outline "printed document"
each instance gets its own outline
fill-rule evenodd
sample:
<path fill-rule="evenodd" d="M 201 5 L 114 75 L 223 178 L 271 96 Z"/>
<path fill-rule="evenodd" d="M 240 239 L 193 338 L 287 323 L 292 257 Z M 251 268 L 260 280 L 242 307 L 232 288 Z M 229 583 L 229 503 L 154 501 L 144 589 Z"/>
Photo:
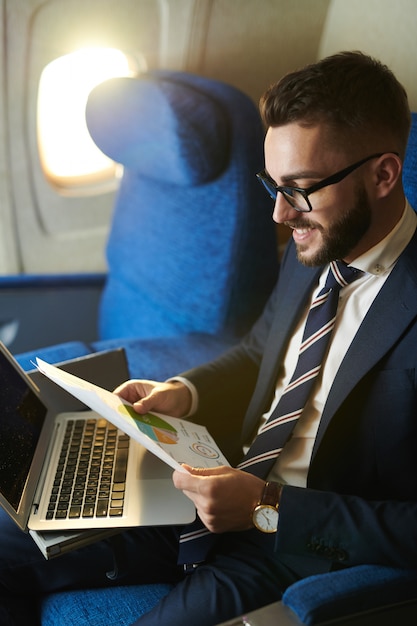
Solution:
<path fill-rule="evenodd" d="M 173 468 L 185 472 L 187 470 L 180 464 L 184 463 L 194 467 L 214 467 L 229 464 L 205 427 L 182 419 L 155 413 L 139 414 L 133 409 L 132 405 L 115 394 L 64 371 L 37 358 L 37 368 L 50 379 L 82 402 L 91 409 L 112 423 L 126 434 L 140 443 L 147 449 Z"/>

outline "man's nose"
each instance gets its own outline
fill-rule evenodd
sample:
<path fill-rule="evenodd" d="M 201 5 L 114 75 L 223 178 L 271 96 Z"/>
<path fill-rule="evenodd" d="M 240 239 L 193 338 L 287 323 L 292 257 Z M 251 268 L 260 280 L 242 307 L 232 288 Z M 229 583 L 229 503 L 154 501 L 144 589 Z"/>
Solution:
<path fill-rule="evenodd" d="M 285 198 L 282 193 L 278 192 L 276 198 L 273 213 L 273 219 L 278 225 L 296 218 L 299 212 L 294 209 Z"/>

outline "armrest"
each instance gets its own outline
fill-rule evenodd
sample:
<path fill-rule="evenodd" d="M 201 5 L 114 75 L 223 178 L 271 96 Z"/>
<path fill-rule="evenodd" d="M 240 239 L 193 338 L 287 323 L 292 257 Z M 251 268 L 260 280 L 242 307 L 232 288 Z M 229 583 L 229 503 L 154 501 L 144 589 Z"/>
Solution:
<path fill-rule="evenodd" d="M 86 274 L 28 274 L 4 275 L 0 277 L 0 293 L 6 289 L 11 289 L 21 291 L 25 289 L 35 289 L 44 288 L 55 289 L 98 286 L 102 289 L 106 276 L 104 273 Z"/>
<path fill-rule="evenodd" d="M 75 275 L 32 275 L 0 276 L 0 339 L 13 353 L 24 352 L 43 346 L 75 340 L 92 341 L 97 338 L 97 325 L 98 309 L 105 278 L 105 274 L 77 274 Z"/>
<path fill-rule="evenodd" d="M 408 602 L 413 600 L 417 601 L 417 572 L 381 566 L 363 565 L 342 570 L 313 576 L 303 579 L 292 585 L 285 591 L 282 600 L 298 617 L 303 624 L 309 625 L 334 620 L 374 609 Z M 407 622 L 402 621 L 402 626 Z"/>
<path fill-rule="evenodd" d="M 60 368 L 81 378 L 106 389 L 111 391 L 129 377 L 126 358 L 124 349 L 120 348 L 99 353 L 88 354 L 56 364 Z M 74 411 L 86 409 L 82 403 L 53 382 L 37 370 L 32 370 L 29 375 L 40 390 L 43 398 L 47 405 L 55 407 L 58 412 Z"/>
<path fill-rule="evenodd" d="M 314 625 L 333 626 L 391 626 L 395 622 L 404 626 L 415 626 L 417 611 L 417 572 L 378 566 L 363 565 L 343 570 L 313 576 L 303 579 L 292 585 L 285 591 L 281 602 L 277 602 L 222 623 L 217 626 L 308 626 Z"/>

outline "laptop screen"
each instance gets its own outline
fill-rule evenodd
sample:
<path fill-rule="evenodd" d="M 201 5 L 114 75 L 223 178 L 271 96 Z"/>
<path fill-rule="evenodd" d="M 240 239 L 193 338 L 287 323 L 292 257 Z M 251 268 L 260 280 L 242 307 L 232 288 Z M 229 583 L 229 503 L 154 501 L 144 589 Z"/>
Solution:
<path fill-rule="evenodd" d="M 21 375 L 4 354 L 0 352 L 0 492 L 17 513 L 18 512 L 26 482 L 47 411 L 45 407 Z"/>

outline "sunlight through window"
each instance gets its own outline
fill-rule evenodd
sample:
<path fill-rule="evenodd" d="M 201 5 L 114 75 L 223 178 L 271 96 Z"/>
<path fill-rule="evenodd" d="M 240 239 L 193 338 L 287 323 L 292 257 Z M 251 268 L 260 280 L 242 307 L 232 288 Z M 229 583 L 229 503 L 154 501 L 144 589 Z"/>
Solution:
<path fill-rule="evenodd" d="M 114 187 L 118 166 L 101 152 L 90 137 L 85 120 L 85 108 L 89 93 L 96 85 L 111 77 L 132 75 L 136 72 L 127 56 L 118 50 L 106 48 L 87 48 L 59 57 L 45 67 L 40 78 L 37 115 L 38 141 L 41 163 L 47 179 L 63 193 L 91 193 L 97 191 L 97 184 L 102 191 L 105 187 Z"/>

